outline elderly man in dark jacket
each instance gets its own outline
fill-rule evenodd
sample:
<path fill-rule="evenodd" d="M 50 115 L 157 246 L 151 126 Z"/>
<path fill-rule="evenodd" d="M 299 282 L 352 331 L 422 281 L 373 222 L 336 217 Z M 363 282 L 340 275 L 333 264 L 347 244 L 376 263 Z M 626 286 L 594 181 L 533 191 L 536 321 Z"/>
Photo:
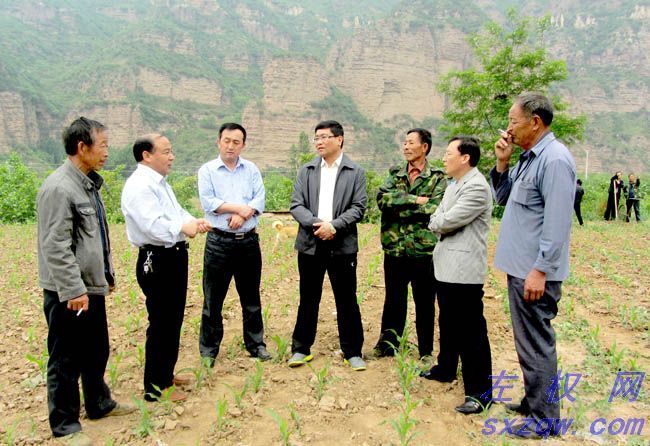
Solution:
<path fill-rule="evenodd" d="M 296 323 L 292 339 L 292 356 L 289 361 L 291 368 L 302 365 L 312 360 L 311 348 L 316 336 L 319 306 L 325 271 L 329 275 L 336 304 L 340 345 L 347 363 L 356 371 L 365 370 L 366 366 L 361 357 L 363 331 L 360 312 L 356 296 L 356 270 L 358 245 L 356 224 L 362 219 L 367 203 L 365 174 L 362 168 L 343 154 L 344 131 L 337 121 L 325 121 L 316 125 L 314 143 L 320 156 L 300 169 L 294 188 L 291 205 L 291 213 L 300 225 L 296 240 L 295 247 L 298 252 L 298 263 L 300 278 L 300 301 Z"/>

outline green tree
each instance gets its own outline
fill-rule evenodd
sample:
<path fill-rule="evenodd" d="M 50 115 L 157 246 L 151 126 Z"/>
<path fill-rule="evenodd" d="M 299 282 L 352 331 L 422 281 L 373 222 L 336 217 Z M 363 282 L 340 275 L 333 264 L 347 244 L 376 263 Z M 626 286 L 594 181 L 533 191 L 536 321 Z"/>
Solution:
<path fill-rule="evenodd" d="M 124 223 L 124 217 L 121 211 L 120 203 L 122 190 L 124 186 L 125 180 L 122 174 L 124 167 L 125 166 L 121 165 L 111 170 L 103 170 L 98 173 L 104 178 L 104 183 L 102 189 L 102 198 L 104 202 L 106 211 L 106 215 L 108 222 L 113 224 Z"/>
<path fill-rule="evenodd" d="M 304 164 L 312 160 L 315 156 L 315 152 L 313 151 L 311 142 L 307 134 L 304 131 L 300 133 L 298 144 L 292 144 L 290 151 L 290 158 L 291 174 L 292 178 L 295 178 L 300 167 Z"/>
<path fill-rule="evenodd" d="M 269 211 L 288 211 L 290 206 L 292 191 L 293 193 L 293 179 L 279 173 L 273 172 L 265 175 L 264 180 L 266 196 L 266 200 L 265 209 Z"/>
<path fill-rule="evenodd" d="M 37 175 L 26 166 L 21 160 L 17 154 L 12 153 L 7 160 L 0 167 L 0 222 L 5 223 L 22 223 L 34 221 L 36 216 L 36 196 L 38 191 L 39 183 Z"/>
<path fill-rule="evenodd" d="M 450 72 L 440 80 L 437 86 L 439 91 L 447 97 L 449 105 L 443 116 L 447 123 L 440 128 L 448 137 L 458 134 L 470 134 L 478 136 L 482 140 L 484 151 L 481 167 L 493 164 L 493 145 L 499 137 L 499 129 L 507 128 L 507 115 L 515 97 L 523 91 L 538 91 L 548 95 L 551 84 L 567 78 L 566 62 L 559 60 L 549 60 L 544 41 L 544 34 L 550 25 L 550 16 L 539 19 L 519 16 L 513 8 L 507 12 L 507 21 L 504 26 L 492 21 L 486 23 L 480 32 L 470 35 L 469 43 L 478 61 L 478 68 Z M 568 105 L 557 96 L 550 96 L 556 109 L 552 129 L 558 138 L 568 142 L 582 139 L 586 121 L 583 115 L 572 117 L 564 113 Z"/>

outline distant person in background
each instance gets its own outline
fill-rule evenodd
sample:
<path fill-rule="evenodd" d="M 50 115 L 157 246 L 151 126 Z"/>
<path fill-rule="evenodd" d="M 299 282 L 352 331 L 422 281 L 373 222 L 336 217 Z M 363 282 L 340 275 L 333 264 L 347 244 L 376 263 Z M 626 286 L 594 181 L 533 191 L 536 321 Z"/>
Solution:
<path fill-rule="evenodd" d="M 109 354 L 109 340 L 105 302 L 105 297 L 115 285 L 105 208 L 100 192 L 104 179 L 98 174 L 108 157 L 109 144 L 107 128 L 99 122 L 81 117 L 63 131 L 63 139 L 67 160 L 44 181 L 37 196 L 39 285 L 44 289 L 44 311 L 48 326 L 47 344 L 49 356 L 47 372 L 47 389 L 49 421 L 53 436 L 61 438 L 66 444 L 83 446 L 92 444 L 91 438 L 81 431 L 79 379 L 81 377 L 85 410 L 89 420 L 135 412 L 135 406 L 117 403 L 112 398 L 104 377 Z"/>
<path fill-rule="evenodd" d="M 157 401 L 163 389 L 189 384 L 189 379 L 181 376 L 174 376 L 174 369 L 178 358 L 181 331 L 186 301 L 188 277 L 188 247 L 186 237 L 192 238 L 198 233 L 203 233 L 211 228 L 207 220 L 195 218 L 180 206 L 173 191 L 166 180 L 175 158 L 170 140 L 159 134 L 150 134 L 138 138 L 133 145 L 133 154 L 138 166 L 125 183 L 121 198 L 121 208 L 124 215 L 128 240 L 140 250 L 136 264 L 136 275 L 138 283 L 146 297 L 149 325 L 146 332 L 144 378 L 144 400 Z M 175 389 L 167 396 L 170 401 L 178 402 L 187 398 L 185 393 Z"/>
<path fill-rule="evenodd" d="M 574 201 L 574 210 L 579 223 L 582 227 L 583 221 L 581 213 L 581 202 L 585 192 L 582 186 L 582 181 L 579 179 L 577 179 L 576 186 Z"/>
<path fill-rule="evenodd" d="M 640 210 L 640 178 L 635 178 L 635 174 L 629 174 L 629 183 L 627 191 L 627 196 L 626 205 L 627 209 L 626 214 L 626 221 L 629 222 L 631 215 L 631 211 L 634 210 L 636 221 L 639 222 L 641 221 Z"/>
<path fill-rule="evenodd" d="M 610 180 L 608 192 L 608 198 L 606 210 L 604 215 L 604 219 L 608 221 L 618 218 L 618 208 L 620 204 L 621 192 L 624 188 L 624 182 L 622 179 L 622 172 L 618 171 Z"/>
<path fill-rule="evenodd" d="M 371 355 L 375 357 L 394 356 L 394 348 L 399 345 L 398 337 L 403 335 L 407 315 L 408 287 L 410 282 L 415 306 L 415 321 L 420 357 L 432 355 L 433 345 L 435 310 L 435 280 L 431 258 L 437 239 L 427 227 L 431 215 L 441 201 L 447 183 L 443 172 L 434 168 L 427 159 L 431 146 L 431 133 L 425 129 L 415 128 L 407 132 L 402 150 L 404 161 L 391 168 L 377 195 L 377 203 L 381 213 L 381 241 L 384 253 L 385 298 L 379 339 Z"/>

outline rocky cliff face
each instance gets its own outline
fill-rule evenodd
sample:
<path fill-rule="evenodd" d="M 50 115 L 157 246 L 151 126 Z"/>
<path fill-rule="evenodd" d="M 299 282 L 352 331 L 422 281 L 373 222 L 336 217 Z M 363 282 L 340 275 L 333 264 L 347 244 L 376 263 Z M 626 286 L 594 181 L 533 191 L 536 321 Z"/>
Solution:
<path fill-rule="evenodd" d="M 266 65 L 263 75 L 264 95 L 261 101 L 250 103 L 243 112 L 242 121 L 249 135 L 247 143 L 247 156 L 262 167 L 282 167 L 286 165 L 291 145 L 298 141 L 299 134 L 303 131 L 311 135 L 317 119 L 309 104 L 310 102 L 324 99 L 330 92 L 328 76 L 323 66 L 314 61 L 280 58 L 271 61 Z"/>
<path fill-rule="evenodd" d="M 328 68 L 332 73 L 334 84 L 354 99 L 361 111 L 377 121 L 389 120 L 397 115 L 409 115 L 419 120 L 432 116 L 441 117 L 445 99 L 436 92 L 435 83 L 439 76 L 452 69 L 460 69 L 468 58 L 468 50 L 463 34 L 452 28 L 444 29 L 434 33 L 427 26 L 415 29 L 398 29 L 386 28 L 359 32 L 354 37 L 335 48 L 328 59 Z"/>
<path fill-rule="evenodd" d="M 405 7 L 379 21 L 352 16 L 337 18 L 339 28 L 354 34 L 338 38 L 333 23 L 303 5 L 290 7 L 272 0 L 245 2 L 228 9 L 211 0 L 150 0 L 150 8 L 159 8 L 170 26 L 158 28 L 136 25 L 143 20 L 143 9 L 134 5 L 104 6 L 98 11 L 103 19 L 124 22 L 124 28 L 132 28 L 133 44 L 174 55 L 172 60 L 193 63 L 188 75 L 145 64 L 141 66 L 115 61 L 117 70 L 100 70 L 84 81 L 70 82 L 85 96 L 95 99 L 89 106 L 78 100 L 57 119 L 44 103 L 38 104 L 19 88 L 0 88 L 0 154 L 18 145 L 33 145 L 48 138 L 58 139 L 61 127 L 81 113 L 105 122 L 111 129 L 111 144 L 117 147 L 131 144 L 136 135 L 155 130 L 180 130 L 207 118 L 240 116 L 249 133 L 247 156 L 263 167 L 285 167 L 291 145 L 297 143 L 300 131 L 312 136 L 314 123 L 331 117 L 312 104 L 330 96 L 333 87 L 351 97 L 359 111 L 374 122 L 399 129 L 411 122 L 440 117 L 446 104 L 434 85 L 446 72 L 470 67 L 474 62 L 463 32 L 453 26 L 446 11 L 419 21 L 407 19 L 426 3 L 405 2 Z M 550 56 L 567 60 L 571 81 L 561 87 L 561 95 L 572 105 L 571 112 L 593 116 L 599 113 L 648 113 L 650 98 L 650 7 L 643 2 L 614 5 L 602 3 L 586 6 L 585 0 L 553 0 L 545 3 L 529 0 L 523 11 L 540 16 L 552 10 Z M 18 20 L 35 35 L 72 33 L 65 38 L 74 39 L 74 29 L 81 26 L 82 14 L 74 10 L 74 2 L 58 7 L 27 0 L 9 7 L 0 7 L 1 13 Z M 584 169 L 585 149 L 590 151 L 590 169 L 607 169 L 611 159 L 624 159 L 621 169 L 648 170 L 650 163 L 636 156 L 619 157 L 600 141 L 596 131 L 588 133 L 587 140 L 573 149 L 580 169 Z M 291 21 L 305 19 L 320 25 L 311 32 L 324 43 L 319 56 L 293 56 L 292 50 L 304 44 L 300 32 L 288 27 Z M 363 131 L 346 125 L 346 148 L 360 159 L 372 157 L 371 148 L 355 146 L 355 142 L 366 136 Z M 262 81 L 262 92 L 247 103 L 239 83 L 223 81 L 232 76 Z M 503 19 L 493 0 L 477 0 L 476 4 L 493 19 Z M 640 147 L 650 146 L 650 136 L 644 134 L 627 141 Z M 237 51 L 219 51 L 230 41 Z M 281 14 L 278 20 L 269 20 L 269 14 Z M 614 14 L 617 22 L 606 22 Z"/>
<path fill-rule="evenodd" d="M 0 153 L 7 153 L 14 148 L 17 144 L 25 146 L 30 145 L 36 145 L 40 140 L 55 136 L 44 131 L 52 126 L 53 122 L 52 118 L 39 108 L 29 101 L 24 99 L 20 94 L 14 92 L 0 91 Z"/>

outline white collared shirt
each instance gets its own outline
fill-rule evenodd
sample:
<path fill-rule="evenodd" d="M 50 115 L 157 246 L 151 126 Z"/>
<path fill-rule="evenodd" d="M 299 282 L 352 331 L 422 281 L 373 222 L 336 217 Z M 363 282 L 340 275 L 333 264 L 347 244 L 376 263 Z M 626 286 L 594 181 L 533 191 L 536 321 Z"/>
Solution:
<path fill-rule="evenodd" d="M 140 163 L 125 183 L 121 198 L 121 210 L 125 217 L 127 236 L 130 242 L 137 247 L 149 244 L 160 246 L 171 247 L 178 242 L 185 240 L 185 235 L 181 232 L 181 228 L 184 223 L 195 218 L 182 208 L 178 202 L 172 189 L 166 181 L 164 177 L 150 167 Z"/>
<path fill-rule="evenodd" d="M 329 222 L 333 220 L 333 204 L 335 184 L 338 170 L 342 160 L 343 152 L 329 167 L 324 159 L 321 162 L 321 172 L 319 197 L 318 218 L 323 221 Z"/>

